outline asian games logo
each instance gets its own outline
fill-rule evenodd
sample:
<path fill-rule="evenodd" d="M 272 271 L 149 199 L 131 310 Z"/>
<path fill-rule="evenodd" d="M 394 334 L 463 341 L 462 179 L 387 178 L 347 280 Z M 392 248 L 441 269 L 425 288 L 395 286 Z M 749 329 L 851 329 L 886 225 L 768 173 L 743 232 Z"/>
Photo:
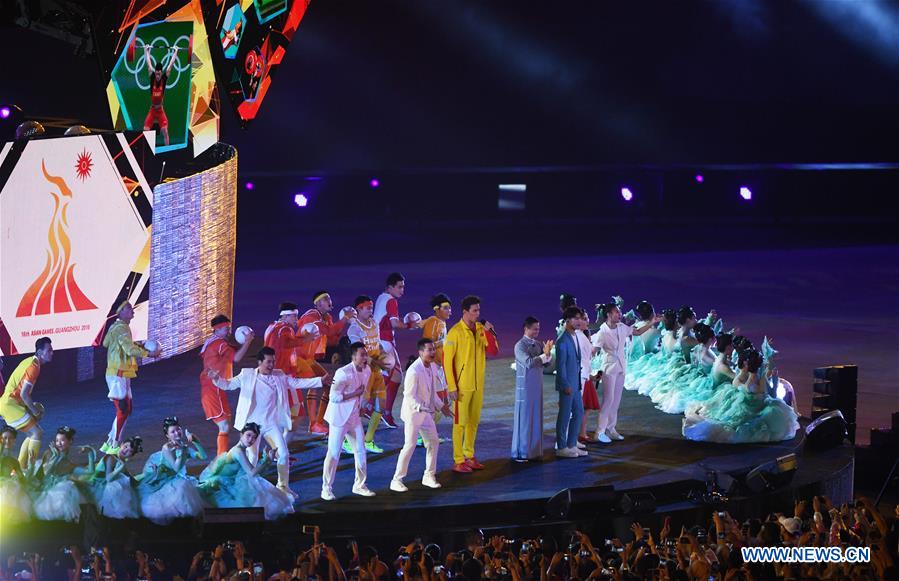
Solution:
<path fill-rule="evenodd" d="M 51 175 L 48 171 L 44 159 L 41 166 L 44 180 L 50 185 L 47 193 L 53 198 L 53 209 L 48 228 L 45 266 L 23 295 L 16 312 L 16 317 L 22 317 L 97 309 L 96 305 L 83 293 L 75 279 L 75 264 L 71 260 L 72 241 L 69 235 L 68 208 L 73 199 L 73 194 L 63 177 Z M 83 181 L 90 177 L 93 164 L 90 153 L 84 150 L 77 157 L 75 170 L 77 177 Z"/>

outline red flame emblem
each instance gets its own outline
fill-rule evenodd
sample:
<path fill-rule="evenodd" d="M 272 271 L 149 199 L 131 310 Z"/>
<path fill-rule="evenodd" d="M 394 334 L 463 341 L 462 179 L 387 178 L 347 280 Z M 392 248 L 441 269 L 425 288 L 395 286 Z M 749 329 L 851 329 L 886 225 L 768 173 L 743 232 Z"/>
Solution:
<path fill-rule="evenodd" d="M 90 176 L 92 166 L 93 166 L 92 158 L 90 152 L 83 150 L 78 156 L 76 162 L 76 169 L 77 177 L 83 181 Z"/>

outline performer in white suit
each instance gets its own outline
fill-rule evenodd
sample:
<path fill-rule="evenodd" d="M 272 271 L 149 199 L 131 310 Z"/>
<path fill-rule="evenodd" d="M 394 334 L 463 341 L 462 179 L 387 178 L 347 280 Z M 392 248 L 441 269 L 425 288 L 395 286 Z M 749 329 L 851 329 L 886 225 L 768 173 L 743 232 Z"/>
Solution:
<path fill-rule="evenodd" d="M 418 341 L 418 351 L 419 357 L 409 368 L 405 376 L 401 418 L 405 424 L 405 442 L 398 458 L 396 470 L 390 485 L 390 489 L 397 492 L 405 492 L 409 489 L 403 483 L 420 433 L 426 449 L 426 466 L 422 481 L 423 485 L 432 488 L 438 488 L 442 486 L 436 479 L 436 475 L 439 439 L 433 416 L 439 409 L 445 416 L 452 416 L 449 404 L 438 396 L 438 391 L 445 389 L 436 358 L 436 348 L 432 339 L 423 338 Z"/>
<path fill-rule="evenodd" d="M 260 443 L 263 439 L 277 452 L 278 488 L 295 496 L 289 488 L 289 468 L 288 463 L 289 453 L 284 434 L 291 428 L 290 408 L 288 390 L 318 388 L 331 383 L 328 377 L 306 378 L 294 378 L 275 368 L 275 351 L 269 347 L 263 347 L 257 355 L 258 368 L 245 368 L 236 376 L 229 380 L 223 380 L 215 369 L 207 372 L 217 387 L 224 390 L 240 390 L 234 425 L 237 430 L 242 430 L 245 424 L 252 422 L 261 426 L 260 436 L 249 450 L 249 458 L 254 467 L 257 463 Z"/>
<path fill-rule="evenodd" d="M 330 427 L 328 435 L 328 448 L 323 467 L 321 498 L 328 501 L 337 499 L 333 492 L 333 484 L 344 438 L 348 439 L 354 452 L 355 466 L 355 477 L 352 493 L 363 496 L 376 495 L 366 487 L 366 461 L 365 436 L 362 426 L 360 415 L 361 398 L 370 379 L 369 356 L 365 346 L 362 342 L 355 342 L 350 346 L 352 362 L 336 370 L 329 397 L 329 403 L 324 416 Z"/>

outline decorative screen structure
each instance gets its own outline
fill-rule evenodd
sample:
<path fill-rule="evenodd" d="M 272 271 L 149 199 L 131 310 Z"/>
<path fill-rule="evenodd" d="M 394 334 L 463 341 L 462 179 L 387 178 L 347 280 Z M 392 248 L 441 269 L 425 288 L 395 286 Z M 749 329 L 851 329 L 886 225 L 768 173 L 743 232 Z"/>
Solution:
<path fill-rule="evenodd" d="M 164 358 L 198 347 L 208 335 L 209 321 L 217 314 L 231 315 L 233 294 L 236 241 L 237 155 L 235 148 L 218 142 L 207 155 L 222 160 L 215 166 L 190 176 L 162 183 L 155 188 L 154 223 L 151 252 L 152 275 L 150 281 L 149 327 L 151 336 L 161 343 Z"/>

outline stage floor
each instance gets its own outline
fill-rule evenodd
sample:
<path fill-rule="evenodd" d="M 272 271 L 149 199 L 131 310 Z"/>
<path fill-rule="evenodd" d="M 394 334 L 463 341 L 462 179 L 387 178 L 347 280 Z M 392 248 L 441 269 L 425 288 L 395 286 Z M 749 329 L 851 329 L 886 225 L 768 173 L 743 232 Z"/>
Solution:
<path fill-rule="evenodd" d="M 553 447 L 557 399 L 552 376 L 544 375 L 544 461 L 519 464 L 510 461 L 515 376 L 508 357 L 488 361 L 484 407 L 476 445 L 477 458 L 486 465 L 486 470 L 464 475 L 453 473 L 451 441 L 440 446 L 438 469 L 443 488 L 436 491 L 423 487 L 419 482 L 424 465 L 425 449 L 417 449 L 406 481 L 411 491 L 401 495 L 388 490 L 403 440 L 403 429 L 379 428 L 375 439 L 385 451 L 381 454 L 368 454 L 368 485 L 380 495 L 373 500 L 352 495 L 353 459 L 344 453 L 339 466 L 335 492 L 340 500 L 328 504 L 320 500 L 322 462 L 326 450 L 325 441 L 305 434 L 292 445 L 291 487 L 301 496 L 298 511 L 309 515 L 345 512 L 372 512 L 492 502 L 527 501 L 547 498 L 564 488 L 613 484 L 617 490 L 651 487 L 689 479 L 704 480 L 707 471 L 744 471 L 797 449 L 801 443 L 801 433 L 793 440 L 776 444 L 732 446 L 685 441 L 680 434 L 681 416 L 665 414 L 655 409 L 649 398 L 626 390 L 619 413 L 619 429 L 627 439 L 607 445 L 590 444 L 588 458 L 555 459 Z M 143 435 L 146 453 L 135 460 L 135 474 L 148 454 L 162 445 L 161 417 L 174 414 L 214 452 L 214 430 L 202 417 L 201 410 L 186 399 L 195 390 L 195 365 L 193 353 L 144 368 L 135 386 L 135 412 L 127 427 L 127 433 Z M 48 410 L 79 410 L 77 444 L 98 443 L 103 439 L 112 405 L 78 398 L 58 393 L 43 399 Z M 437 426 L 441 435 L 449 439 L 452 427 L 446 419 Z M 203 463 L 193 461 L 192 472 L 198 472 Z M 83 408 L 73 408 L 71 402 L 83 402 Z"/>

